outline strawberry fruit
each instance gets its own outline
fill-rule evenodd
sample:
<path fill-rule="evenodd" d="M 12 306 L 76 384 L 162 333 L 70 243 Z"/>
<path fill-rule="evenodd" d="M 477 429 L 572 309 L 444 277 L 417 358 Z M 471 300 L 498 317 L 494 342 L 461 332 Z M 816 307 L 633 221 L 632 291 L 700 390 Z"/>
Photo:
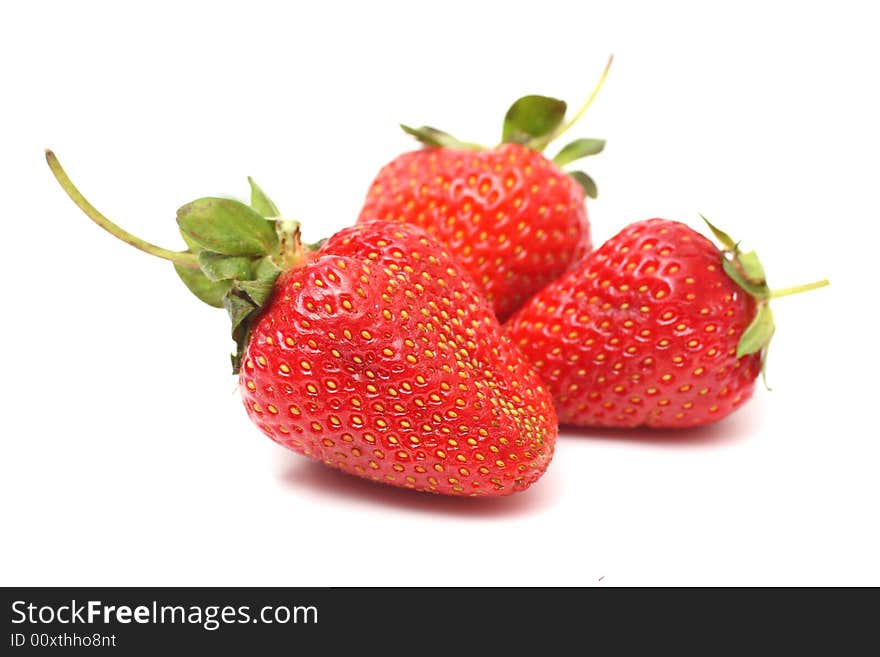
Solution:
<path fill-rule="evenodd" d="M 178 212 L 178 224 L 189 247 L 185 252 L 169 251 L 138 239 L 104 217 L 77 191 L 51 152 L 46 152 L 49 165 L 64 189 L 85 213 L 116 236 L 145 251 L 172 261 L 187 287 L 203 301 L 228 310 L 237 347 L 233 360 L 248 417 L 268 436 L 281 445 L 351 474 L 400 487 L 451 495 L 501 496 L 525 489 L 543 474 L 553 455 L 557 426 L 551 398 L 536 374 L 506 336 L 473 281 L 445 249 L 419 227 L 381 221 L 370 222 L 340 231 L 316 249 L 300 243 L 298 223 L 281 219 L 276 207 L 252 180 L 251 206 L 229 199 L 207 198 L 185 205 Z"/>
<path fill-rule="evenodd" d="M 582 171 L 567 173 L 560 168 L 580 158 L 601 152 L 606 142 L 598 139 L 578 139 L 561 149 L 552 162 L 541 153 L 547 145 L 568 129 L 584 112 L 595 97 L 608 71 L 608 66 L 584 107 L 565 123 L 566 102 L 535 94 L 518 99 L 509 109 L 505 118 L 501 145 L 490 148 L 460 141 L 434 128 L 400 126 L 424 145 L 423 149 L 402 154 L 382 168 L 371 185 L 358 221 L 380 219 L 418 224 L 447 245 L 475 279 L 502 322 L 530 296 L 563 273 L 593 248 L 584 195 L 596 197 L 596 184 Z"/>
<path fill-rule="evenodd" d="M 720 420 L 750 398 L 774 329 L 769 298 L 827 285 L 825 281 L 771 293 L 766 283 L 763 268 L 754 252 L 741 252 L 737 244 L 725 233 L 708 224 L 725 249 L 721 252 L 712 242 L 682 223 L 655 218 L 629 225 L 586 258 L 582 264 L 535 295 L 504 327 L 514 341 L 526 354 L 551 391 L 561 424 L 615 427 L 692 427 Z"/>

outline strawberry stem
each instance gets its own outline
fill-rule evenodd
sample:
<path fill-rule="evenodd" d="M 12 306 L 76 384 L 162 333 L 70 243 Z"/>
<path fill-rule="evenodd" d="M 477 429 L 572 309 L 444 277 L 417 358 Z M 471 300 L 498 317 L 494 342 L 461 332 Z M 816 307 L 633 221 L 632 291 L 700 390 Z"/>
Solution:
<path fill-rule="evenodd" d="M 803 285 L 789 287 L 771 291 L 770 296 L 773 299 L 809 291 L 830 285 L 830 282 L 827 278 Z"/>
<path fill-rule="evenodd" d="M 101 227 L 119 239 L 140 250 L 178 265 L 190 268 L 199 268 L 198 258 L 195 254 L 168 250 L 141 239 L 125 230 L 107 218 L 85 199 L 70 179 L 53 152 L 47 148 L 46 153 L 46 160 L 54 176 L 62 188 L 78 207 L 91 219 Z"/>
<path fill-rule="evenodd" d="M 607 77 L 614 58 L 613 54 L 611 54 L 599 79 L 586 100 L 570 120 L 563 124 L 546 139 L 544 146 L 555 140 L 571 128 L 586 112 L 592 104 L 602 87 Z"/>
<path fill-rule="evenodd" d="M 291 269 L 300 263 L 304 257 L 304 250 L 301 238 L 300 226 L 300 222 L 293 220 L 287 220 L 281 219 L 276 222 L 276 230 L 279 238 L 280 246 L 278 255 L 273 258 L 275 265 L 283 270 Z"/>

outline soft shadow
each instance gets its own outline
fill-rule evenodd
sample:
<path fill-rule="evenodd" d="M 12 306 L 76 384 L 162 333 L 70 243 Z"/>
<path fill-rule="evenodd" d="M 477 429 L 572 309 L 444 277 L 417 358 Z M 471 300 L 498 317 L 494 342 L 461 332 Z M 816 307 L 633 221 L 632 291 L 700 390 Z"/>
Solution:
<path fill-rule="evenodd" d="M 319 496 L 326 499 L 343 500 L 364 504 L 398 508 L 407 511 L 473 518 L 499 518 L 523 515 L 539 512 L 555 503 L 560 496 L 557 483 L 552 471 L 545 475 L 528 489 L 505 497 L 495 498 L 476 498 L 436 495 L 378 483 L 351 475 L 292 453 L 288 454 L 282 453 L 279 457 L 279 479 L 286 487 L 299 493 Z"/>
<path fill-rule="evenodd" d="M 722 420 L 706 426 L 683 429 L 655 429 L 644 427 L 630 429 L 596 428 L 570 426 L 564 425 L 560 427 L 560 438 L 590 439 L 622 441 L 661 446 L 673 448 L 680 447 L 720 447 L 744 441 L 757 433 L 761 420 L 760 405 L 753 401 Z"/>

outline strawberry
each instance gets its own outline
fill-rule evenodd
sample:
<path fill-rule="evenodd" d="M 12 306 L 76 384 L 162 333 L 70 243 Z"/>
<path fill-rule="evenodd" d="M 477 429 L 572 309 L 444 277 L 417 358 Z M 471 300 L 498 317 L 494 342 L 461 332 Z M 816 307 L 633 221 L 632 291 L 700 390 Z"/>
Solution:
<path fill-rule="evenodd" d="M 562 148 L 552 162 L 541 153 L 547 145 L 572 126 L 592 102 L 608 72 L 608 66 L 587 102 L 573 118 L 565 124 L 566 102 L 536 94 L 516 100 L 506 114 L 501 145 L 493 148 L 462 142 L 434 128 L 400 126 L 424 145 L 424 149 L 402 154 L 382 168 L 371 185 L 358 221 L 381 219 L 413 223 L 422 226 L 452 250 L 479 285 L 502 322 L 530 296 L 566 271 L 593 248 L 584 195 L 596 196 L 596 184 L 583 172 L 566 173 L 561 167 L 580 158 L 601 152 L 606 142 L 596 139 L 579 139 Z"/>
<path fill-rule="evenodd" d="M 527 488 L 541 476 L 552 458 L 557 428 L 551 397 L 517 348 L 512 346 L 470 277 L 445 249 L 418 227 L 379 220 L 339 231 L 318 248 L 301 245 L 298 223 L 281 219 L 275 206 L 253 181 L 251 206 L 228 199 L 200 199 L 179 209 L 177 221 L 189 249 L 178 253 L 143 242 L 109 221 L 79 194 L 52 153 L 46 153 L 51 169 L 70 196 L 94 221 L 136 247 L 172 261 L 184 282 L 202 301 L 228 309 L 238 349 L 232 359 L 248 416 L 266 435 L 283 446 L 351 474 L 401 487 L 450 495 L 501 496 Z"/>
<path fill-rule="evenodd" d="M 722 419 L 750 398 L 775 326 L 768 303 L 770 298 L 827 285 L 827 280 L 771 293 L 765 281 L 763 268 L 754 252 L 743 253 L 727 234 L 708 224 L 725 249 L 721 251 L 706 238 L 682 223 L 655 218 L 629 225 L 586 258 L 581 265 L 536 294 L 505 326 L 514 343 L 522 348 L 551 391 L 561 424 L 615 427 L 694 427 Z"/>

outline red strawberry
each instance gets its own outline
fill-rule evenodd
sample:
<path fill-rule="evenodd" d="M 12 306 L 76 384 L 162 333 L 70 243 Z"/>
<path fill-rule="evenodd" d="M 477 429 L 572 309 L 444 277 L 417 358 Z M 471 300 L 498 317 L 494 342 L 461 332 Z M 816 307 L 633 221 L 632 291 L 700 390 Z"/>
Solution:
<path fill-rule="evenodd" d="M 608 68 L 585 106 L 564 126 L 565 102 L 541 96 L 527 96 L 515 102 L 506 115 L 502 145 L 489 149 L 460 141 L 429 126 L 416 129 L 401 126 L 425 145 L 423 150 L 405 153 L 385 166 L 372 183 L 358 221 L 380 219 L 418 224 L 447 245 L 481 287 L 502 322 L 530 296 L 563 273 L 593 248 L 584 195 L 597 196 L 594 182 L 583 172 L 566 173 L 560 166 L 603 150 L 604 140 L 580 139 L 563 148 L 552 162 L 541 154 L 544 148 L 579 119 L 597 93 Z"/>
<path fill-rule="evenodd" d="M 578 267 L 534 296 L 505 326 L 513 342 L 522 348 L 551 391 L 561 424 L 620 427 L 686 427 L 706 424 L 724 417 L 749 399 L 774 327 L 768 303 L 771 293 L 765 282 L 763 269 L 754 252 L 742 253 L 730 237 L 708 224 L 726 248 L 721 252 L 710 241 L 684 224 L 658 218 L 632 224 L 597 249 Z M 773 294 L 779 296 L 828 284 L 823 281 Z"/>
<path fill-rule="evenodd" d="M 187 252 L 171 252 L 140 241 L 104 218 L 76 190 L 50 152 L 48 161 L 65 190 L 90 217 L 127 242 L 174 262 L 185 283 L 201 300 L 228 308 L 239 349 L 233 359 L 248 414 L 262 431 L 281 445 L 352 474 L 401 487 L 452 495 L 505 495 L 527 488 L 541 476 L 552 458 L 557 427 L 550 396 L 518 350 L 512 346 L 470 277 L 445 250 L 419 227 L 376 221 L 339 231 L 314 252 L 300 246 L 298 224 L 277 218 L 278 210 L 252 181 L 252 207 L 227 199 L 200 199 L 178 210 L 178 222 L 190 248 Z"/>

